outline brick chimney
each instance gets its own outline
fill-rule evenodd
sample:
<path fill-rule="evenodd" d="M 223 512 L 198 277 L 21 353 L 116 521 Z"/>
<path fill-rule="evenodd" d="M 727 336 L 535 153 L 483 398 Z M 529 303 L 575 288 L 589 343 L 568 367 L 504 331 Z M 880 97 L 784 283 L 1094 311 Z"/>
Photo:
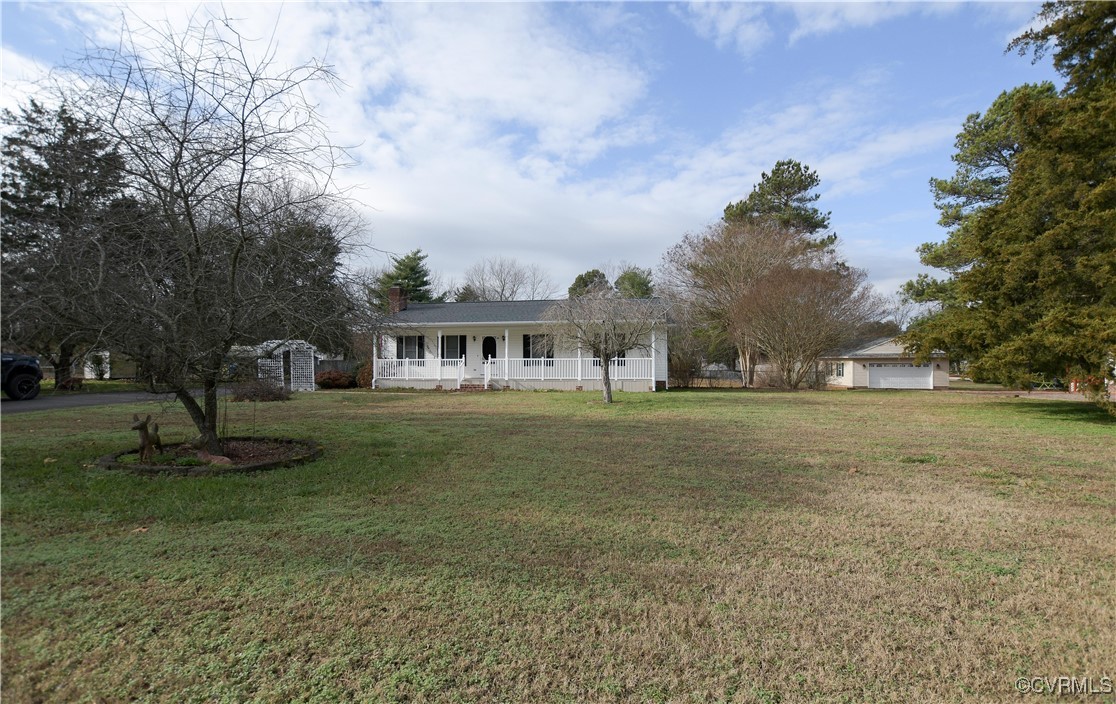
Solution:
<path fill-rule="evenodd" d="M 400 285 L 396 284 L 390 287 L 388 291 L 389 305 L 389 311 L 392 315 L 407 309 L 408 299 L 406 293 Z"/>

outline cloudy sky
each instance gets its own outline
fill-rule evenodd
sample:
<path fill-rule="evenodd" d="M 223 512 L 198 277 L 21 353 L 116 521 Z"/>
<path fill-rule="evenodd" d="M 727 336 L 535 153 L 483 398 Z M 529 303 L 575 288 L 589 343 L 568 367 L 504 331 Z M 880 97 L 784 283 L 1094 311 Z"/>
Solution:
<path fill-rule="evenodd" d="M 345 85 L 316 97 L 337 143 L 350 146 L 357 163 L 341 177 L 361 202 L 372 250 L 361 255 L 369 266 L 384 265 L 388 254 L 421 248 L 447 285 L 480 258 L 506 256 L 544 267 L 563 290 L 582 270 L 625 262 L 655 268 L 664 252 L 683 236 L 716 220 L 728 202 L 741 199 L 777 160 L 792 157 L 816 169 L 822 179 L 820 208 L 830 211 L 847 260 L 866 269 L 881 292 L 889 293 L 921 270 L 914 247 L 942 237 L 927 180 L 952 174 L 953 141 L 966 115 L 984 110 L 1001 91 L 1022 83 L 1057 79 L 1048 63 L 1004 53 L 1005 44 L 1032 22 L 1038 3 L 464 3 L 416 4 L 227 2 L 201 10 L 227 13 L 247 37 L 275 38 L 280 60 L 291 63 L 317 58 L 332 64 Z M 26 94 L 27 81 L 90 46 L 117 43 L 122 17 L 183 25 L 198 5 L 4 2 L 2 12 L 3 105 L 11 107 Z"/>

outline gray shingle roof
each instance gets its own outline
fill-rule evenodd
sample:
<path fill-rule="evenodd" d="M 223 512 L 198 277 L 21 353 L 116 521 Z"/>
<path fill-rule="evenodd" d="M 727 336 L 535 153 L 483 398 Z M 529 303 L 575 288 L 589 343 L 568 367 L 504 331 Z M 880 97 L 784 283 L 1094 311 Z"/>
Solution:
<path fill-rule="evenodd" d="M 826 358 L 835 357 L 851 358 L 865 356 L 865 357 L 876 356 L 865 352 L 869 349 L 889 342 L 894 339 L 894 336 L 882 337 L 866 342 L 860 342 L 850 346 L 845 346 L 825 355 Z"/>
<path fill-rule="evenodd" d="M 412 303 L 404 310 L 394 315 L 389 319 L 390 323 L 405 325 L 492 323 L 531 323 L 542 322 L 544 313 L 556 300 L 533 300 L 531 301 L 518 301 L 434 303 Z"/>
<path fill-rule="evenodd" d="M 485 301 L 438 303 L 412 303 L 404 310 L 388 318 L 387 325 L 412 326 L 462 324 L 485 324 L 544 323 L 546 311 L 554 304 L 564 299 L 554 300 L 507 301 Z M 662 316 L 662 303 L 658 298 L 645 299 L 649 316 Z"/>
<path fill-rule="evenodd" d="M 897 342 L 894 336 L 889 336 L 876 339 L 840 349 L 824 355 L 820 359 L 849 358 L 853 359 L 860 358 L 877 358 L 903 356 L 914 356 L 905 351 L 904 346 Z M 935 349 L 930 356 L 935 358 L 946 356 L 944 352 Z"/>

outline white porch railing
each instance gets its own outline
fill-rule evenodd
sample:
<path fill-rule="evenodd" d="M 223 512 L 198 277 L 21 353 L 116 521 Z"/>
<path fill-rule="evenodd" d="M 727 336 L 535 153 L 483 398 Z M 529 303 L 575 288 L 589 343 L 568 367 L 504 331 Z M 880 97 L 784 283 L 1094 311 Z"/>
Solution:
<path fill-rule="evenodd" d="M 594 358 L 562 358 L 540 359 L 513 358 L 509 359 L 495 358 L 483 363 L 483 375 L 486 388 L 494 381 L 506 380 L 529 381 L 561 380 L 566 381 L 595 381 L 601 378 L 601 360 Z M 414 359 L 388 360 L 376 360 L 376 379 L 409 380 L 432 380 L 456 382 L 458 389 L 465 378 L 464 360 Z M 654 360 L 650 358 L 625 358 L 612 360 L 609 365 L 610 378 L 614 380 L 653 380 Z"/>
<path fill-rule="evenodd" d="M 458 389 L 464 378 L 464 360 L 426 359 L 381 359 L 376 361 L 375 377 L 379 379 L 432 380 L 455 382 Z"/>
<path fill-rule="evenodd" d="M 601 379 L 601 367 L 600 360 L 596 358 L 575 358 L 527 359 L 523 358 L 501 359 L 496 358 L 484 363 L 484 380 L 486 389 L 493 380 L 558 380 L 595 381 Z M 609 365 L 609 377 L 614 380 L 653 380 L 653 359 L 646 358 L 613 359 Z"/>

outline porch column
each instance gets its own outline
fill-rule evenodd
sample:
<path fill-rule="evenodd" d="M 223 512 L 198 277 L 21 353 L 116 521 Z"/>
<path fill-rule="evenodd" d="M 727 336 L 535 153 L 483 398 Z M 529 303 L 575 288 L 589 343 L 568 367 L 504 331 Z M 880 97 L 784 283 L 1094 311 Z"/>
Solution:
<path fill-rule="evenodd" d="M 377 353 L 381 338 L 381 335 L 377 334 L 373 336 L 372 347 L 372 365 L 371 384 L 371 388 L 375 388 L 377 377 Z"/>
<path fill-rule="evenodd" d="M 652 366 L 651 373 L 652 387 L 654 387 L 656 379 L 656 345 L 655 347 L 656 340 L 654 328 L 651 331 L 651 362 Z"/>
<path fill-rule="evenodd" d="M 579 344 L 577 352 L 577 381 L 582 381 L 582 349 Z"/>
<path fill-rule="evenodd" d="M 441 361 L 442 345 L 442 331 L 440 328 L 437 332 L 437 344 L 436 359 L 435 361 L 437 369 L 437 378 L 440 382 L 442 378 L 442 365 Z"/>
<path fill-rule="evenodd" d="M 505 369 L 504 380 L 508 381 L 509 377 L 510 355 L 509 356 L 510 337 L 509 330 L 505 329 L 504 333 L 505 349 Z"/>

